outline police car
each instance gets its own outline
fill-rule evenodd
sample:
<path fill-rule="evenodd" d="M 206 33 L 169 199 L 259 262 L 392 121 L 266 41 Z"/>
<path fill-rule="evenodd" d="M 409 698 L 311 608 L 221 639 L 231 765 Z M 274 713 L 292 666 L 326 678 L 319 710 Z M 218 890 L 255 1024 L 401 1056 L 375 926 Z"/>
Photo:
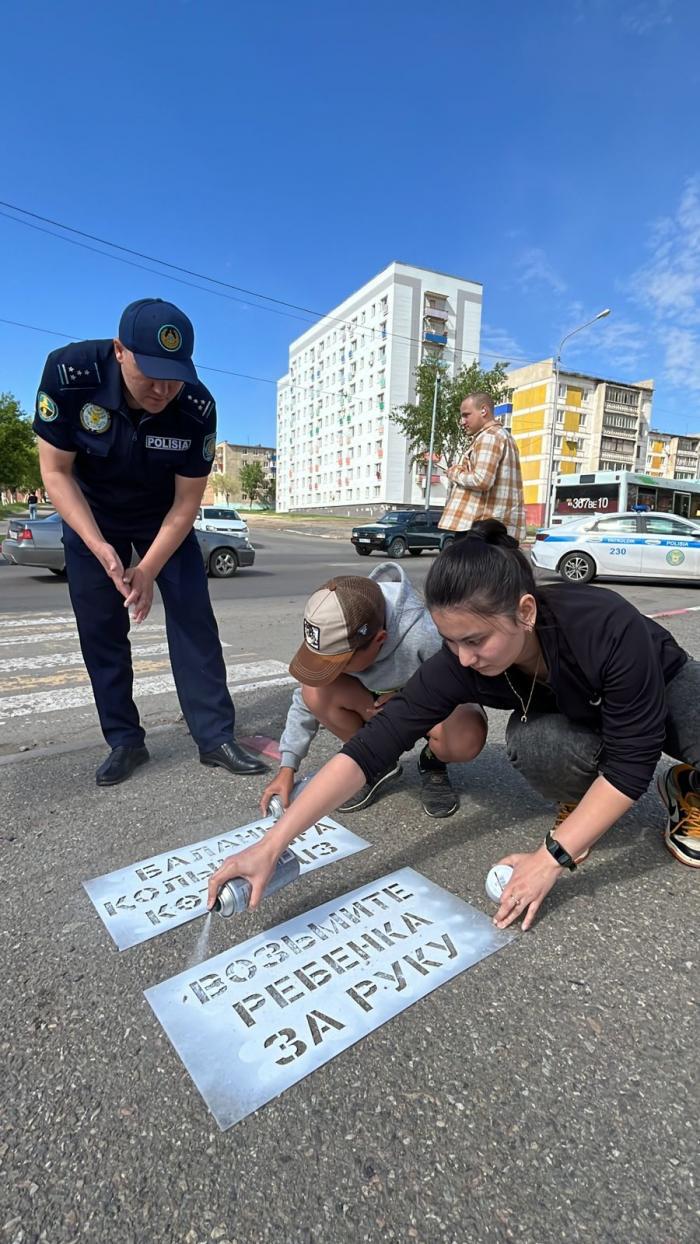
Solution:
<path fill-rule="evenodd" d="M 534 566 L 559 573 L 564 579 L 574 583 L 588 583 L 597 576 L 668 579 L 700 579 L 700 523 L 671 514 L 626 512 L 613 515 L 592 515 L 539 530 L 532 548 L 531 559 Z"/>

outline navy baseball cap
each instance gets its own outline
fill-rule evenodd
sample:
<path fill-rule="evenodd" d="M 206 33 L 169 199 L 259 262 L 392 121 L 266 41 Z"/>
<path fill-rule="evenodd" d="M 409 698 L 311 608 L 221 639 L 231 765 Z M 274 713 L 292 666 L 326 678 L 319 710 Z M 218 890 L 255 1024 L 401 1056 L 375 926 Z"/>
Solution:
<path fill-rule="evenodd" d="M 119 339 L 124 347 L 132 352 L 141 371 L 149 378 L 197 383 L 198 379 L 192 360 L 194 345 L 194 328 L 188 317 L 174 304 L 158 299 L 142 299 L 128 305 L 122 314 L 119 327 Z"/>

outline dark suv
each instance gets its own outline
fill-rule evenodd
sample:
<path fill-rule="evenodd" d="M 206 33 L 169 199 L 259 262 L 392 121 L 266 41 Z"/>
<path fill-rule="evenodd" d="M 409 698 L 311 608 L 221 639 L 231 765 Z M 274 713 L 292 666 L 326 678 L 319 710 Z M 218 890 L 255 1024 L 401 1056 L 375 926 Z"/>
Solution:
<path fill-rule="evenodd" d="M 439 551 L 454 539 L 454 533 L 447 531 L 441 531 L 438 527 L 441 510 L 421 510 L 389 511 L 375 523 L 370 523 L 352 528 L 351 540 L 358 554 L 365 556 L 376 550 L 395 558 L 403 557 L 407 552 L 414 556 L 420 555 L 424 549 Z"/>

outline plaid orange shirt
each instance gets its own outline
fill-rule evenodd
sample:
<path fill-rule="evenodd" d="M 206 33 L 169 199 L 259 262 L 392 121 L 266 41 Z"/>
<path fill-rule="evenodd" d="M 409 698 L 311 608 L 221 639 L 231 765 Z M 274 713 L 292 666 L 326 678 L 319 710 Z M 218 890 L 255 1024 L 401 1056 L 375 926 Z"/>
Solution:
<path fill-rule="evenodd" d="M 509 534 L 521 542 L 525 535 L 525 517 L 522 480 L 518 450 L 510 433 L 496 421 L 485 426 L 475 437 L 461 462 L 447 472 L 451 487 L 439 524 L 439 528 L 456 531 L 465 531 L 480 519 L 495 518 L 505 525 Z"/>

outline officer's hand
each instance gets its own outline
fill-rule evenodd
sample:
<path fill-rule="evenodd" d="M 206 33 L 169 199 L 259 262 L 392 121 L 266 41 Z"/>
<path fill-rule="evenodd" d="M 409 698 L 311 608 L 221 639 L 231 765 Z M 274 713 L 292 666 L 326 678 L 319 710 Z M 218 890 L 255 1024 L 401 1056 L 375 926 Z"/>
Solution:
<path fill-rule="evenodd" d="M 131 609 L 133 622 L 138 623 L 144 621 L 150 611 L 152 605 L 154 580 L 152 575 L 141 564 L 127 570 L 124 574 L 124 582 L 127 586 L 127 593 L 123 607 Z"/>
<path fill-rule="evenodd" d="M 261 797 L 259 806 L 263 814 L 267 814 L 270 800 L 273 795 L 278 795 L 285 811 L 289 806 L 296 773 L 291 767 L 282 767 L 266 787 Z"/>
<path fill-rule="evenodd" d="M 126 597 L 128 593 L 128 588 L 124 581 L 124 567 L 114 548 L 105 542 L 93 550 L 95 555 L 109 577 L 122 595 Z"/>
<path fill-rule="evenodd" d="M 260 901 L 264 890 L 274 871 L 281 850 L 276 848 L 267 836 L 256 844 L 225 859 L 220 868 L 210 877 L 208 885 L 207 905 L 210 910 L 215 903 L 219 890 L 224 883 L 236 877 L 242 877 L 251 883 L 250 909 L 254 909 Z"/>

